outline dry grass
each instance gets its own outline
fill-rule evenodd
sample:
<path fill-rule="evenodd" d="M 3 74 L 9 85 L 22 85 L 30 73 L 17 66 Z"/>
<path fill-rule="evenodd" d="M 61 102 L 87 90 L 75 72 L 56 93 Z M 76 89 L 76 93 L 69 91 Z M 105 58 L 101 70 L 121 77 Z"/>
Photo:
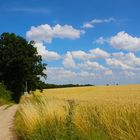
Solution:
<path fill-rule="evenodd" d="M 73 88 L 57 89 L 53 89 L 45 90 L 43 94 L 41 94 L 37 91 L 34 95 L 30 95 L 29 97 L 23 97 L 21 101 L 19 109 L 16 116 L 16 125 L 18 133 L 25 139 L 30 140 L 85 140 L 140 140 L 140 85 L 130 85 L 128 86 L 101 86 L 91 87 Z"/>

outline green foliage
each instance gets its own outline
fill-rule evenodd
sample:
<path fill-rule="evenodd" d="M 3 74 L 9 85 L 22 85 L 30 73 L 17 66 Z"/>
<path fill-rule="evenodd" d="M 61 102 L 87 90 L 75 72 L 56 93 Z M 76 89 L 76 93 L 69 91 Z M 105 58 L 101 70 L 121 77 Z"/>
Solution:
<path fill-rule="evenodd" d="M 13 94 L 9 91 L 5 89 L 7 88 L 1 83 L 0 84 L 0 106 L 10 101 L 11 100 L 11 96 Z"/>
<path fill-rule="evenodd" d="M 78 138 L 75 131 L 76 129 L 75 128 L 75 124 L 73 122 L 74 113 L 75 105 L 75 101 L 73 100 L 67 100 L 69 106 L 68 111 L 68 113 L 66 117 L 66 128 L 67 134 L 66 132 L 67 136 L 67 140 L 69 140 L 78 139 Z"/>
<path fill-rule="evenodd" d="M 80 87 L 89 86 L 93 86 L 95 85 L 88 84 L 84 85 L 74 84 L 67 84 L 61 85 L 51 84 L 47 84 L 43 83 L 42 86 L 44 89 L 58 88 L 62 88 L 73 87 Z"/>
<path fill-rule="evenodd" d="M 13 96 L 12 96 L 15 101 L 18 102 L 20 97 L 21 96 L 25 89 L 25 84 L 27 80 L 28 84 L 28 91 L 37 89 L 40 82 L 40 76 L 46 77 L 46 76 L 43 72 L 43 71 L 46 67 L 45 68 L 45 64 L 42 64 L 42 60 L 41 56 L 39 56 L 35 47 L 34 46 L 34 41 L 28 42 L 23 38 L 20 36 L 16 36 L 15 34 L 11 33 L 4 33 L 0 35 L 0 83 L 2 80 L 9 90 L 13 92 Z"/>
<path fill-rule="evenodd" d="M 6 100 L 11 100 L 11 97 L 12 93 L 10 91 L 6 90 L 6 88 L 1 82 L 0 85 L 0 98 L 2 98 Z"/>

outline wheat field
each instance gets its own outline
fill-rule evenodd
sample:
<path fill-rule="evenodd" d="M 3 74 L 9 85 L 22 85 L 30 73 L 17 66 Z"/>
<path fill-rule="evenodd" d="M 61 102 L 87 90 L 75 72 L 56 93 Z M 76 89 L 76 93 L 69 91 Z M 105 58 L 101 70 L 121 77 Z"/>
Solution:
<path fill-rule="evenodd" d="M 86 87 L 70 88 L 52 89 L 48 89 L 41 93 L 38 91 L 27 97 L 22 97 L 19 108 L 17 112 L 16 117 L 15 124 L 17 132 L 22 139 L 29 140 L 140 140 L 140 85 L 129 85 L 127 86 L 100 86 Z"/>

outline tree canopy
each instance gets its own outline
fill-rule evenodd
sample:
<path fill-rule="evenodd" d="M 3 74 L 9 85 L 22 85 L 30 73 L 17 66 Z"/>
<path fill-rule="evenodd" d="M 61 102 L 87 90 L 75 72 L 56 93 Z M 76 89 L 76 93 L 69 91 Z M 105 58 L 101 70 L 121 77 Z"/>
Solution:
<path fill-rule="evenodd" d="M 26 80 L 28 83 L 28 91 L 38 89 L 36 88 L 41 88 L 41 84 L 39 83 L 42 83 L 40 79 L 41 76 L 46 78 L 46 74 L 42 71 L 46 69 L 46 64 L 42 63 L 42 59 L 40 55 L 38 55 L 37 50 L 34 46 L 34 42 L 32 41 L 28 42 L 27 40 L 20 36 L 18 36 L 13 33 L 4 33 L 0 35 L 0 82 L 2 82 L 6 85 L 9 90 L 13 92 L 13 99 L 17 102 L 18 102 L 20 97 L 25 90 L 25 86 Z"/>

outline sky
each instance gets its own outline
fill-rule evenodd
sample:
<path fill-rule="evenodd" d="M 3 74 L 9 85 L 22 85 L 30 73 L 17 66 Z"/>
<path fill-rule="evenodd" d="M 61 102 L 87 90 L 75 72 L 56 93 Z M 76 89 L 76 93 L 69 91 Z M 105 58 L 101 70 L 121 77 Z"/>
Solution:
<path fill-rule="evenodd" d="M 139 16 L 140 10 L 139 6 L 140 2 L 139 0 L 23 0 L 0 0 L 0 34 L 6 32 L 15 33 L 25 38 L 29 41 L 33 40 L 36 42 L 34 47 L 36 47 L 39 55 L 41 55 L 44 63 L 47 63 L 47 68 L 44 72 L 48 75 L 46 82 L 48 83 L 61 84 L 92 84 L 96 85 L 115 84 L 136 84 L 140 83 L 140 20 Z"/>

